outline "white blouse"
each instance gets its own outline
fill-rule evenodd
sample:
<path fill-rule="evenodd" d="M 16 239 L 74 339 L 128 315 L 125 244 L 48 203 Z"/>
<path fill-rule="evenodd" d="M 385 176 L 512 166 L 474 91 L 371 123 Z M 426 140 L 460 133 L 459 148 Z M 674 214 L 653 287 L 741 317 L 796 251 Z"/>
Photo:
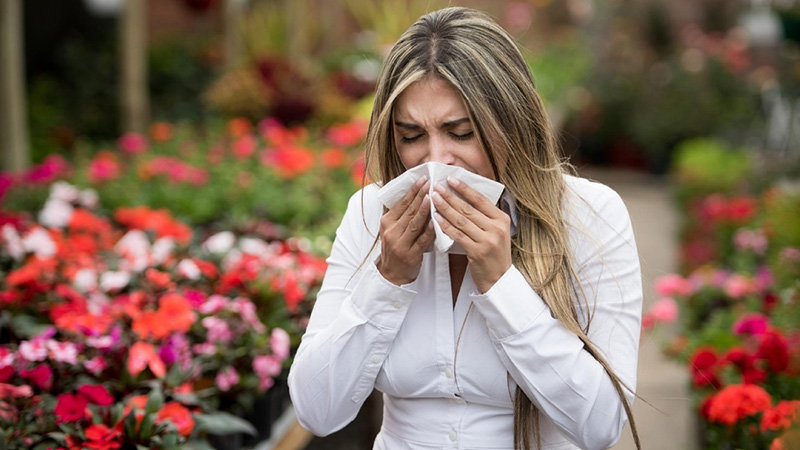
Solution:
<path fill-rule="evenodd" d="M 417 281 L 399 287 L 385 280 L 374 265 L 381 245 L 373 246 L 383 208 L 376 199 L 377 186 L 369 185 L 360 193 L 356 193 L 350 200 L 328 260 L 328 268 L 305 334 L 289 373 L 289 389 L 300 425 L 321 437 L 336 431 L 351 422 L 374 387 L 382 392 L 385 406 L 382 428 L 374 443 L 374 449 L 513 449 L 513 401 L 517 384 L 540 409 L 540 430 L 543 449 L 601 449 L 615 445 L 627 420 L 623 406 L 604 368 L 584 349 L 581 341 L 550 315 L 548 307 L 513 265 L 487 293 L 479 294 L 467 270 L 454 307 L 452 301 L 447 254 L 425 253 Z M 603 353 L 625 385 L 635 389 L 642 300 L 640 266 L 629 215 L 619 195 L 604 185 L 565 175 L 569 190 L 563 205 L 581 286 L 594 310 L 588 336 Z"/>

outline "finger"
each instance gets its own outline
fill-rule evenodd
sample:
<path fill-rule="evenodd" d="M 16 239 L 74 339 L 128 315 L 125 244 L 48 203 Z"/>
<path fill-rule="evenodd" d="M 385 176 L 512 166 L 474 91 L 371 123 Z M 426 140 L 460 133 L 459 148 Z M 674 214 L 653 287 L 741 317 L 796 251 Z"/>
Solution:
<path fill-rule="evenodd" d="M 449 186 L 456 192 L 463 197 L 463 199 L 485 215 L 492 219 L 500 218 L 499 214 L 503 214 L 505 213 L 494 204 L 484 195 L 460 180 L 454 177 L 448 177 L 447 180 Z"/>
<path fill-rule="evenodd" d="M 430 196 L 426 193 L 422 198 L 422 202 L 408 222 L 401 238 L 410 248 L 422 232 L 424 232 L 430 217 Z"/>
<path fill-rule="evenodd" d="M 432 221 L 428 221 L 424 231 L 419 236 L 413 244 L 419 252 L 424 252 L 433 241 L 435 238 L 435 230 Z"/>
<path fill-rule="evenodd" d="M 392 222 L 398 220 L 412 205 L 419 195 L 420 192 L 427 182 L 427 177 L 420 177 L 412 186 L 403 198 L 386 213 L 388 217 Z"/>
<path fill-rule="evenodd" d="M 481 212 L 475 209 L 471 204 L 461 199 L 454 193 L 441 184 L 437 184 L 434 189 L 433 200 L 439 213 L 453 225 L 458 229 L 470 235 L 473 239 L 477 239 L 477 234 L 489 228 L 491 224 L 491 219 L 486 216 Z"/>

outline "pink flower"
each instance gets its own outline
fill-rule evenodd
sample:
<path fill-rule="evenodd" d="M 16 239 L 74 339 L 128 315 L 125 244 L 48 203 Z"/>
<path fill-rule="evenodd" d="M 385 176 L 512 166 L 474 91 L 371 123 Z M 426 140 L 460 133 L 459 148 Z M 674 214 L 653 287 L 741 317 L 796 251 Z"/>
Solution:
<path fill-rule="evenodd" d="M 218 388 L 222 391 L 227 391 L 236 385 L 239 381 L 239 376 L 236 370 L 231 366 L 229 366 L 219 372 L 216 377 L 215 382 Z"/>
<path fill-rule="evenodd" d="M 51 339 L 47 341 L 47 348 L 49 349 L 50 357 L 53 361 L 64 362 L 73 365 L 77 364 L 78 350 L 77 346 L 75 344 L 68 342 L 59 342 Z"/>
<path fill-rule="evenodd" d="M 207 330 L 207 338 L 209 342 L 216 343 L 228 343 L 235 337 L 227 322 L 214 316 L 209 316 L 202 319 L 202 324 Z"/>
<path fill-rule="evenodd" d="M 38 217 L 39 223 L 48 228 L 63 228 L 68 225 L 74 213 L 74 208 L 71 204 L 61 200 L 53 198 L 50 198 L 45 204 Z"/>
<path fill-rule="evenodd" d="M 215 294 L 208 297 L 206 301 L 199 307 L 199 312 L 203 314 L 213 314 L 221 310 L 227 306 L 228 301 L 225 297 Z"/>
<path fill-rule="evenodd" d="M 678 308 L 676 302 L 670 297 L 664 297 L 657 301 L 651 305 L 648 312 L 655 321 L 665 323 L 673 323 L 677 318 L 679 314 Z"/>
<path fill-rule="evenodd" d="M 763 255 L 767 248 L 768 242 L 763 230 L 759 229 L 754 230 L 750 230 L 742 228 L 742 229 L 737 230 L 734 236 L 734 244 L 737 249 L 741 251 L 745 251 L 749 250 L 759 255 Z"/>
<path fill-rule="evenodd" d="M 262 378 L 278 376 L 281 373 L 282 369 L 281 359 L 275 356 L 269 355 L 261 355 L 263 356 L 258 356 L 253 359 L 253 369 L 255 374 Z"/>
<path fill-rule="evenodd" d="M 744 334 L 751 335 L 761 335 L 766 332 L 769 324 L 769 318 L 761 313 L 745 313 L 733 325 L 733 330 L 735 334 L 740 335 Z"/>
<path fill-rule="evenodd" d="M 753 280 L 745 276 L 737 274 L 733 274 L 725 281 L 724 289 L 727 295 L 734 299 L 740 299 L 748 295 L 755 293 L 755 286 Z"/>
<path fill-rule="evenodd" d="M 290 338 L 288 333 L 281 328 L 273 328 L 270 338 L 270 345 L 272 353 L 281 360 L 288 358 L 290 350 Z"/>
<path fill-rule="evenodd" d="M 767 292 L 771 289 L 774 282 L 774 278 L 771 271 L 768 267 L 760 267 L 756 272 L 754 279 L 754 285 L 755 289 L 759 292 Z"/>
<path fill-rule="evenodd" d="M 121 171 L 121 167 L 114 156 L 104 152 L 93 159 L 89 165 L 88 172 L 89 179 L 93 182 L 101 182 L 118 178 Z"/>
<path fill-rule="evenodd" d="M 107 366 L 106 362 L 103 358 L 99 356 L 95 356 L 95 357 L 85 361 L 83 364 L 88 371 L 96 376 L 98 376 L 104 371 Z"/>
<path fill-rule="evenodd" d="M 25 361 L 34 362 L 44 361 L 47 357 L 48 352 L 45 341 L 40 339 L 36 339 L 29 341 L 22 341 L 19 346 L 18 353 Z"/>
<path fill-rule="evenodd" d="M 233 153 L 236 158 L 243 159 L 248 158 L 253 155 L 258 145 L 258 143 L 254 136 L 250 134 L 243 136 L 234 142 L 233 147 Z"/>
<path fill-rule="evenodd" d="M 192 346 L 192 351 L 197 355 L 213 355 L 216 353 L 217 349 L 215 345 L 209 342 L 204 343 L 196 344 Z"/>
<path fill-rule="evenodd" d="M 57 154 L 52 154 L 47 156 L 42 164 L 33 167 L 24 174 L 23 179 L 25 182 L 38 183 L 48 183 L 69 171 L 69 165 L 63 157 Z"/>
<path fill-rule="evenodd" d="M 258 333 L 262 333 L 266 332 L 266 327 L 261 322 L 256 311 L 255 305 L 250 300 L 240 297 L 235 299 L 234 299 L 230 306 L 233 311 L 239 313 L 243 321 L 249 325 Z"/>
<path fill-rule="evenodd" d="M 10 224 L 3 224 L 1 231 L 2 238 L 5 243 L 5 249 L 7 252 L 14 260 L 19 261 L 23 259 L 25 255 L 25 249 L 21 237 L 15 228 Z"/>
<path fill-rule="evenodd" d="M 655 282 L 655 290 L 658 295 L 662 297 L 671 297 L 675 295 L 686 297 L 690 296 L 693 292 L 692 283 L 688 280 L 676 274 L 669 274 L 658 278 Z"/>
<path fill-rule="evenodd" d="M 12 366 L 15 360 L 15 354 L 9 350 L 5 347 L 0 347 L 0 368 L 8 366 Z"/>
<path fill-rule="evenodd" d="M 131 132 L 123 135 L 117 141 L 118 148 L 128 155 L 140 154 L 144 152 L 148 149 L 148 143 L 146 137 L 138 133 Z"/>

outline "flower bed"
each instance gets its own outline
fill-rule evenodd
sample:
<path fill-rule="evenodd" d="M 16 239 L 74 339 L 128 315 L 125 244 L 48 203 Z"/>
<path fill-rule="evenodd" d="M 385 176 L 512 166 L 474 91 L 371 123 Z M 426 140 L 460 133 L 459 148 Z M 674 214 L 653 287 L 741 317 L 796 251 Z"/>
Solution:
<path fill-rule="evenodd" d="M 644 316 L 644 329 L 652 329 L 657 323 L 677 321 L 677 335 L 664 350 L 668 355 L 688 368 L 691 381 L 690 389 L 701 433 L 700 448 L 720 448 L 777 449 L 798 438 L 798 420 L 800 416 L 800 262 L 800 231 L 797 220 L 800 215 L 800 190 L 790 181 L 772 181 L 757 176 L 746 155 L 712 141 L 695 141 L 684 145 L 676 170 L 678 204 L 682 206 L 682 273 L 668 275 L 657 280 L 654 287 L 660 298 Z M 696 165 L 699 160 L 707 164 L 710 160 L 726 160 L 726 164 Z M 726 173 L 717 177 L 716 170 Z"/>
<path fill-rule="evenodd" d="M 212 434 L 257 433 L 253 426 L 240 418 L 248 412 L 258 393 L 268 391 L 283 375 L 292 344 L 298 339 L 325 269 L 325 261 L 309 252 L 310 243 L 298 238 L 283 239 L 276 227 L 264 222 L 246 232 L 221 231 L 205 238 L 166 210 L 143 206 L 102 209 L 97 192 L 59 181 L 49 186 L 49 195 L 36 221 L 22 214 L 0 226 L 0 428 L 8 448 L 209 448 L 205 440 Z"/>

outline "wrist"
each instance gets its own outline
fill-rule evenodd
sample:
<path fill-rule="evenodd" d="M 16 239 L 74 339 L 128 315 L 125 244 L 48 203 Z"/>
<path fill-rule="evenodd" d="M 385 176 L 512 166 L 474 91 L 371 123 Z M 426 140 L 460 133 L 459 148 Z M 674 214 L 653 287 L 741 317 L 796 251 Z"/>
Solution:
<path fill-rule="evenodd" d="M 380 259 L 376 262 L 376 266 L 380 275 L 387 281 L 397 286 L 401 286 L 413 282 L 416 278 L 405 277 L 392 271 L 389 264 L 384 264 L 382 258 L 378 258 Z"/>

